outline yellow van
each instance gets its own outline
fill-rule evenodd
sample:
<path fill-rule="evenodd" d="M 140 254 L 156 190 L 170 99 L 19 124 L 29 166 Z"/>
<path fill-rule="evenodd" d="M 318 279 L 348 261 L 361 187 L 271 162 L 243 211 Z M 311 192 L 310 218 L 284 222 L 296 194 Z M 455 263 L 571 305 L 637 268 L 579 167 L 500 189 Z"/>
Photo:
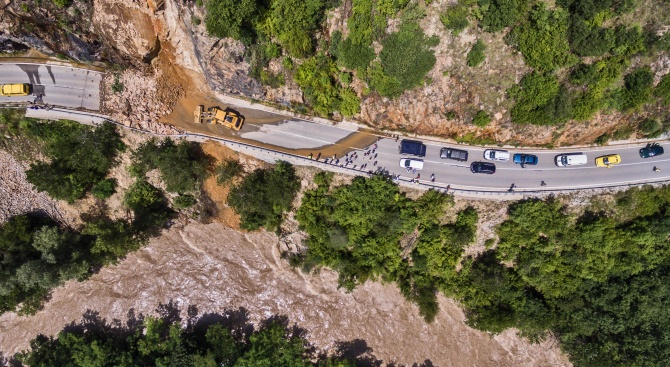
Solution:
<path fill-rule="evenodd" d="M 30 94 L 30 84 L 5 84 L 0 86 L 0 95 L 9 97 L 14 96 L 26 96 Z"/>

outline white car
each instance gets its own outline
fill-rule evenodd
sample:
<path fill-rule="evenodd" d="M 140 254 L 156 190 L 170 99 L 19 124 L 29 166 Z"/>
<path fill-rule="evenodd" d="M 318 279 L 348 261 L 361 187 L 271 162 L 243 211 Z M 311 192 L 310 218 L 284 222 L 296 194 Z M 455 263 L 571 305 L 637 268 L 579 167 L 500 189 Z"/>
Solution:
<path fill-rule="evenodd" d="M 402 158 L 404 159 L 400 159 L 400 167 L 405 168 L 409 170 L 414 169 L 418 170 L 422 170 L 424 164 L 423 160 L 414 158 Z"/>
<path fill-rule="evenodd" d="M 486 160 L 507 162 L 510 158 L 510 154 L 509 152 L 504 150 L 500 150 L 488 149 L 489 150 L 485 150 L 483 155 Z"/>

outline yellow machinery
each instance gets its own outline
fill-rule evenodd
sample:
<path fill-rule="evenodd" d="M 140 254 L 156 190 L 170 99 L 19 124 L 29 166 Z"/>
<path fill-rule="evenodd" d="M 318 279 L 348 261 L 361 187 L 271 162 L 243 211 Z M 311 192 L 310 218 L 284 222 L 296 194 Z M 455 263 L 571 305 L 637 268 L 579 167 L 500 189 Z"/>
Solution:
<path fill-rule="evenodd" d="M 194 123 L 202 123 L 207 122 L 213 124 L 220 124 L 234 130 L 240 130 L 244 122 L 244 117 L 235 112 L 228 109 L 224 110 L 217 107 L 211 107 L 207 109 L 207 112 L 204 111 L 204 105 L 199 105 L 195 107 L 194 116 Z"/>

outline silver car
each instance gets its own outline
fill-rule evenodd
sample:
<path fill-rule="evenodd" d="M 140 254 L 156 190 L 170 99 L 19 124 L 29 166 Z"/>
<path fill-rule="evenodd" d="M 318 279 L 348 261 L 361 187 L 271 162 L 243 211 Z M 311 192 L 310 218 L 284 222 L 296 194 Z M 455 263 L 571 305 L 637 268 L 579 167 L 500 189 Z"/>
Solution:
<path fill-rule="evenodd" d="M 503 150 L 487 149 L 489 150 L 485 150 L 483 155 L 485 160 L 498 161 L 505 162 L 509 160 L 510 158 L 510 154 L 507 150 Z"/>

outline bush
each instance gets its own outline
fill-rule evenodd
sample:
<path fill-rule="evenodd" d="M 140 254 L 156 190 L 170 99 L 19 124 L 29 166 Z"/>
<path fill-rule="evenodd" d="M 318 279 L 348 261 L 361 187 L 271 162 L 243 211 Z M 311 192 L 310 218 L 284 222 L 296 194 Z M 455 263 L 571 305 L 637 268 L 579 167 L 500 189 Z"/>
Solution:
<path fill-rule="evenodd" d="M 570 117 L 572 110 L 571 98 L 567 89 L 559 84 L 555 76 L 550 74 L 531 73 L 524 76 L 519 85 L 514 86 L 508 91 L 509 97 L 515 99 L 516 103 L 510 112 L 513 123 L 524 124 L 549 125 L 559 124 L 566 122 Z"/>
<path fill-rule="evenodd" d="M 337 67 L 331 58 L 322 53 L 303 62 L 298 68 L 294 78 L 296 83 L 301 87 L 307 100 L 318 114 L 324 116 L 329 116 L 333 111 L 338 110 L 341 101 L 340 94 L 340 88 L 336 78 L 339 73 Z"/>
<path fill-rule="evenodd" d="M 323 17 L 325 8 L 323 0 L 272 0 L 266 27 L 269 31 L 269 35 L 276 37 L 283 48 L 287 50 L 290 55 L 294 57 L 299 58 L 310 56 L 313 52 L 314 47 L 312 37 Z"/>
<path fill-rule="evenodd" d="M 466 62 L 468 66 L 472 67 L 476 67 L 480 65 L 485 59 L 485 53 L 486 47 L 484 43 L 479 39 L 478 39 L 471 49 L 467 55 Z"/>
<path fill-rule="evenodd" d="M 472 123 L 473 124 L 478 127 L 483 128 L 487 126 L 491 121 L 491 119 L 490 115 L 486 112 L 482 110 L 479 110 L 475 115 L 473 118 Z"/>
<path fill-rule="evenodd" d="M 599 27 L 594 25 L 590 22 L 583 19 L 578 16 L 571 16 L 570 34 L 569 38 L 572 49 L 575 53 L 581 56 L 600 56 L 610 51 L 616 44 L 616 36 L 614 30 Z"/>
<path fill-rule="evenodd" d="M 388 97 L 396 97 L 405 90 L 411 89 L 421 84 L 425 76 L 435 65 L 436 59 L 430 47 L 437 45 L 440 41 L 435 37 L 427 38 L 418 25 L 405 23 L 401 26 L 399 31 L 390 35 L 382 41 L 383 48 L 380 53 L 381 67 L 383 74 L 393 81 L 388 81 L 383 78 L 370 84 L 382 95 Z"/>
<path fill-rule="evenodd" d="M 640 132 L 644 135 L 649 138 L 657 137 L 662 131 L 663 125 L 656 119 L 648 118 L 640 122 L 639 126 Z"/>
<path fill-rule="evenodd" d="M 173 204 L 174 208 L 179 209 L 185 209 L 191 207 L 197 203 L 197 199 L 192 195 L 184 194 L 178 196 L 173 200 Z"/>
<path fill-rule="evenodd" d="M 113 178 L 109 178 L 99 182 L 92 187 L 91 191 L 92 195 L 97 198 L 103 200 L 108 198 L 113 195 L 116 191 L 117 181 Z"/>
<path fill-rule="evenodd" d="M 350 88 L 342 89 L 341 94 L 342 101 L 340 105 L 340 111 L 343 116 L 348 117 L 352 116 L 360 112 L 361 99 L 357 95 L 355 91 Z"/>
<path fill-rule="evenodd" d="M 208 33 L 213 36 L 220 38 L 224 38 L 228 37 L 243 41 L 247 45 L 252 43 L 256 36 L 254 24 L 262 12 L 262 9 L 255 0 L 208 0 L 204 2 L 206 8 L 205 25 Z"/>
<path fill-rule="evenodd" d="M 152 230 L 157 231 L 164 227 L 169 219 L 173 217 L 174 213 L 167 204 L 167 200 L 161 191 L 145 180 L 138 180 L 129 188 L 124 197 L 124 204 L 133 211 L 134 215 L 133 226 L 137 232 Z"/>
<path fill-rule="evenodd" d="M 131 170 L 138 178 L 142 178 L 149 171 L 155 169 L 159 170 L 167 191 L 175 193 L 183 193 L 199 191 L 201 185 L 208 174 L 208 169 L 211 163 L 211 157 L 204 153 L 200 145 L 194 142 L 182 141 L 176 144 L 173 140 L 166 138 L 159 142 L 153 139 L 139 146 L 132 154 L 132 162 Z"/>
<path fill-rule="evenodd" d="M 282 222 L 283 213 L 289 210 L 301 183 L 295 173 L 294 167 L 289 163 L 282 161 L 278 161 L 273 169 L 258 169 L 244 177 L 240 183 L 232 187 L 228 195 L 228 203 L 240 216 L 242 229 L 255 230 L 264 227 L 268 230 L 277 230 Z"/>
<path fill-rule="evenodd" d="M 339 45 L 337 56 L 338 61 L 344 66 L 349 69 L 364 70 L 376 56 L 373 49 L 368 45 L 354 44 L 349 37 Z"/>
<path fill-rule="evenodd" d="M 528 0 L 492 0 L 486 1 L 487 5 L 483 7 L 483 15 L 480 23 L 485 31 L 493 33 L 515 24 L 524 17 L 528 6 Z"/>
<path fill-rule="evenodd" d="M 568 19 L 568 13 L 560 9 L 552 11 L 547 9 L 545 3 L 539 3 L 530 13 L 529 21 L 514 29 L 510 34 L 510 38 L 514 39 L 518 48 L 524 56 L 526 63 L 530 66 L 545 71 L 549 71 L 576 63 L 577 59 L 574 55 L 570 54 L 570 49 L 567 41 Z"/>
<path fill-rule="evenodd" d="M 217 179 L 217 183 L 223 185 L 227 184 L 244 172 L 242 164 L 238 160 L 234 159 L 226 159 L 217 166 L 216 171 Z"/>
<path fill-rule="evenodd" d="M 654 91 L 654 95 L 661 98 L 664 104 L 670 104 L 670 73 L 664 75 L 659 83 L 656 87 Z"/>
<path fill-rule="evenodd" d="M 463 4 L 458 4 L 448 8 L 445 13 L 440 16 L 440 20 L 446 28 L 451 31 L 454 36 L 458 36 L 460 32 L 469 26 L 469 23 L 467 18 L 469 14 L 469 7 Z"/>
<path fill-rule="evenodd" d="M 650 100 L 652 91 L 654 74 L 649 67 L 642 67 L 634 70 L 624 77 L 625 86 L 624 87 L 622 110 L 627 111 L 635 110 L 636 109 Z"/>
<path fill-rule="evenodd" d="M 72 0 L 52 0 L 55 5 L 60 8 L 64 8 L 69 6 L 72 4 Z"/>

